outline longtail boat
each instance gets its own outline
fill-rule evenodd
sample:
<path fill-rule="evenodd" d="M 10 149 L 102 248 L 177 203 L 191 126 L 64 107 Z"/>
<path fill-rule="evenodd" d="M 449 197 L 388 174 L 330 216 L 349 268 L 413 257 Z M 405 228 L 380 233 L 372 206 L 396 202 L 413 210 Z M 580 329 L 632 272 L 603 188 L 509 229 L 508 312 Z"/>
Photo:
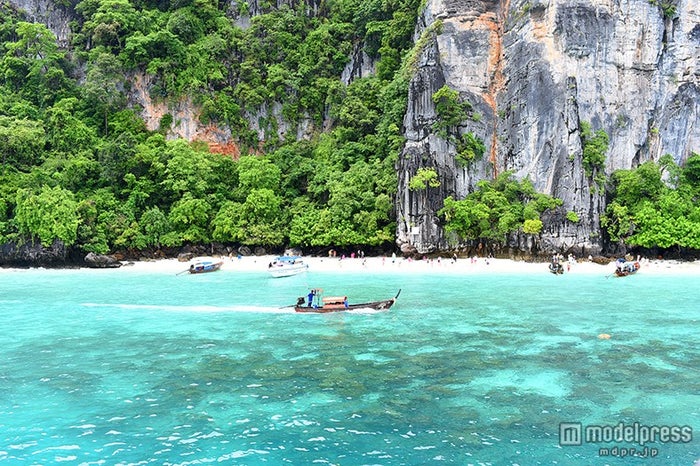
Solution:
<path fill-rule="evenodd" d="M 297 303 L 293 306 L 296 312 L 305 313 L 324 313 L 350 311 L 362 309 L 383 310 L 387 310 L 395 303 L 399 296 L 401 291 L 400 289 L 393 298 L 377 301 L 361 303 L 349 303 L 347 296 L 322 297 L 323 290 L 316 288 L 311 290 L 307 296 L 308 302 L 305 297 L 299 297 Z"/>
<path fill-rule="evenodd" d="M 219 270 L 223 264 L 223 260 L 205 257 L 200 258 L 196 258 L 187 271 L 191 274 L 195 274 L 213 272 Z"/>
<path fill-rule="evenodd" d="M 619 258 L 616 262 L 615 276 L 622 277 L 634 274 L 640 269 L 640 263 L 637 261 L 627 261 L 623 258 Z"/>

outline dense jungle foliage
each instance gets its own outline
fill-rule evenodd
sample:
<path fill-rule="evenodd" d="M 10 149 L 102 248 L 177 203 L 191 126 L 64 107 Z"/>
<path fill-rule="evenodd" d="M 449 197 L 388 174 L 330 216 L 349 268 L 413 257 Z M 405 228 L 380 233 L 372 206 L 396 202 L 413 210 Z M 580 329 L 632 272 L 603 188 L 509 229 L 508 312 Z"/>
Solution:
<path fill-rule="evenodd" d="M 331 0 L 312 5 L 301 2 L 278 8 L 264 1 L 251 13 L 249 3 L 219 3 L 208 0 L 86 0 L 64 4 L 74 15 L 70 45 L 60 49 L 53 34 L 42 24 L 32 23 L 4 3 L 0 10 L 0 243 L 38 241 L 47 246 L 57 240 L 81 250 L 101 253 L 218 242 L 229 244 L 309 247 L 393 244 L 395 230 L 393 198 L 397 188 L 395 162 L 403 143 L 401 130 L 411 69 L 422 40 L 414 45 L 412 37 L 420 5 L 418 0 Z M 610 195 L 602 223 L 611 239 L 634 246 L 700 248 L 700 155 L 694 154 L 682 169 L 667 158 L 615 173 L 609 181 L 601 173 L 608 141 L 604 132 L 582 128 L 585 170 L 601 186 L 607 182 Z M 492 182 L 483 181 L 465 200 L 446 199 L 441 214 L 446 230 L 463 238 L 501 242 L 508 233 L 519 230 L 536 235 L 542 230 L 541 212 L 559 206 L 558 200 L 536 193 L 527 180 L 515 181 L 508 172 Z M 148 76 L 150 97 L 161 102 L 190 101 L 202 110 L 201 122 L 228 126 L 243 155 L 239 160 L 210 152 L 205 144 L 165 139 L 174 115 L 164 114 L 159 131 L 148 131 L 129 97 L 138 76 Z M 464 167 L 484 155 L 484 142 L 470 133 L 456 139 L 456 129 L 463 120 L 480 118 L 454 91 L 443 87 L 433 98 L 440 117 L 432 128 L 458 146 L 457 159 Z M 345 84 L 339 77 L 359 46 L 376 62 L 376 74 Z M 310 140 L 298 141 L 295 133 L 281 138 L 275 111 L 291 127 L 322 128 Z M 440 181 L 425 169 L 411 181 L 412 189 L 427 189 Z"/>
<path fill-rule="evenodd" d="M 455 233 L 461 238 L 472 240 L 484 239 L 496 243 L 504 243 L 508 234 L 520 230 L 528 234 L 539 235 L 543 226 L 540 216 L 545 211 L 562 205 L 562 200 L 536 192 L 531 182 L 527 179 L 519 181 L 512 178 L 512 172 L 504 172 L 492 182 L 480 180 L 477 190 L 470 194 L 464 200 L 456 200 L 451 197 L 445 199 L 444 208 L 439 212 L 446 219 L 446 231 Z"/>
<path fill-rule="evenodd" d="M 612 193 L 601 223 L 613 241 L 649 249 L 674 249 L 678 251 L 685 249 L 700 250 L 700 154 L 693 153 L 682 167 L 677 166 L 669 154 L 662 157 L 658 163 L 649 161 L 632 170 L 621 170 L 614 172 L 611 178 Z"/>
<path fill-rule="evenodd" d="M 419 5 L 416 0 L 377 1 L 335 0 L 321 3 L 318 12 L 303 2 L 277 8 L 263 1 L 244 29 L 233 18 L 247 17 L 249 5 L 242 1 L 237 12 L 225 11 L 227 5 L 207 0 L 158 1 L 83 0 L 75 4 L 70 47 L 62 50 L 44 25 L 26 22 L 6 5 L 1 7 L 0 50 L 0 137 L 2 156 L 0 203 L 0 242 L 37 240 L 48 246 L 56 239 L 83 250 L 103 253 L 117 249 L 137 249 L 216 242 L 271 246 L 374 245 L 390 243 L 394 240 L 393 197 L 397 184 L 394 164 L 402 142 L 400 127 L 406 104 L 408 74 L 400 65 L 410 49 Z M 209 152 L 206 146 L 165 139 L 165 130 L 173 121 L 173 115 L 164 115 L 160 131 L 148 132 L 134 109 L 127 105 L 128 90 L 138 73 L 151 77 L 150 97 L 167 102 L 189 97 L 202 110 L 201 121 L 229 125 L 244 155 L 239 161 Z M 274 105 L 280 105 L 284 120 L 293 124 L 311 120 L 317 128 L 331 120 L 331 129 L 303 142 L 279 139 L 275 118 L 258 117 L 258 126 L 264 130 L 263 141 L 249 123 Z M 377 75 L 342 84 L 340 76 L 357 44 L 364 44 L 364 51 L 377 62 Z"/>

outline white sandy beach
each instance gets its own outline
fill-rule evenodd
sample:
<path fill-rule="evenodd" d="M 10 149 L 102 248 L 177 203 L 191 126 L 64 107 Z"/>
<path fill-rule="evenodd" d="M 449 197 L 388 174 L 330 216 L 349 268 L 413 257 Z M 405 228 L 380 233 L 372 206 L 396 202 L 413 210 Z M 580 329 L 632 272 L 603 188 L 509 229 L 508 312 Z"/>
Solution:
<path fill-rule="evenodd" d="M 483 274 L 494 273 L 549 274 L 548 263 L 518 261 L 507 259 L 480 258 L 474 259 L 460 258 L 455 261 L 448 258 L 420 260 L 386 257 L 346 258 L 336 258 L 304 256 L 303 260 L 308 264 L 311 272 L 347 272 L 375 274 L 393 273 L 400 274 Z M 642 258 L 639 274 L 669 275 L 676 274 L 700 274 L 700 261 L 688 262 L 669 260 L 649 260 Z M 269 264 L 276 256 L 249 256 L 238 258 L 223 257 L 222 271 L 266 272 Z M 190 262 L 181 262 L 176 259 L 165 259 L 161 260 L 129 262 L 125 269 L 136 269 L 177 273 L 183 272 L 188 269 Z M 586 274 L 609 275 L 614 273 L 615 267 L 613 263 L 602 265 L 584 260 L 570 262 L 562 261 L 565 269 L 564 276 L 568 274 Z"/>

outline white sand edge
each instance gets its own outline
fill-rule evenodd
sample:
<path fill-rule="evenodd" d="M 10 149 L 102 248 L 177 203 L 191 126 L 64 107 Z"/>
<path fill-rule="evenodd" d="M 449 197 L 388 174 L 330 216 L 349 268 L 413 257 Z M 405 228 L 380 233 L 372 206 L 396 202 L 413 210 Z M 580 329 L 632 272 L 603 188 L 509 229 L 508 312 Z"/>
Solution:
<path fill-rule="evenodd" d="M 397 274 L 412 273 L 435 274 L 443 273 L 458 274 L 506 273 L 525 274 L 549 274 L 548 264 L 519 261 L 506 259 L 460 258 L 455 261 L 444 259 L 412 260 L 388 257 L 347 258 L 305 257 L 301 258 L 309 265 L 310 272 L 355 272 L 381 274 Z M 641 259 L 641 267 L 638 274 L 669 275 L 700 274 L 700 261 L 687 262 L 668 260 L 651 260 Z M 250 256 L 239 258 L 224 257 L 223 271 L 252 272 L 266 272 L 269 264 L 276 256 Z M 180 262 L 176 258 L 151 261 L 138 261 L 131 263 L 125 262 L 124 270 L 138 270 L 168 273 L 178 273 L 187 271 L 190 262 Z M 602 265 L 583 260 L 575 262 L 564 261 L 565 274 L 587 274 L 608 275 L 613 273 L 615 268 L 614 264 Z"/>

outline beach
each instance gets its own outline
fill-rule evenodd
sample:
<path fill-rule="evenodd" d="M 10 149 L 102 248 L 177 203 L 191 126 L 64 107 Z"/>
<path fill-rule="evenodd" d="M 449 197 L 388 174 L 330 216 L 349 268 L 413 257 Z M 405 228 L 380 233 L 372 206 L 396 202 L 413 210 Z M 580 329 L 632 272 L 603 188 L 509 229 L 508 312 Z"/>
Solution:
<path fill-rule="evenodd" d="M 309 272 L 330 273 L 328 272 L 411 274 L 501 274 L 506 273 L 529 274 L 550 274 L 548 267 L 549 263 L 519 261 L 508 259 L 480 258 L 459 258 L 455 260 L 448 258 L 416 260 L 399 257 L 334 258 L 310 256 L 301 256 L 309 266 Z M 680 274 L 700 275 L 700 261 L 690 262 L 641 258 L 639 274 L 667 275 Z M 224 262 L 221 271 L 256 272 L 266 272 L 269 264 L 277 257 L 273 255 L 259 256 L 221 257 Z M 610 275 L 614 273 L 615 263 L 602 265 L 588 260 L 569 261 L 565 260 L 561 262 L 565 271 L 563 275 L 572 274 Z M 187 270 L 190 262 L 182 262 L 176 259 L 164 259 L 151 261 L 124 262 L 126 268 L 130 268 L 161 272 L 179 273 Z"/>

